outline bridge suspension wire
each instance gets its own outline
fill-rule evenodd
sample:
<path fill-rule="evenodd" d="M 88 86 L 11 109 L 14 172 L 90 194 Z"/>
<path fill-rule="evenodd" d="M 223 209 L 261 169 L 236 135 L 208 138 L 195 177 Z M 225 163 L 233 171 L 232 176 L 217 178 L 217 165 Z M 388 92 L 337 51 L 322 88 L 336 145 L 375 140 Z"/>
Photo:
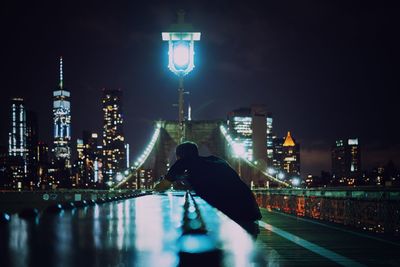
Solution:
<path fill-rule="evenodd" d="M 126 177 L 113 187 L 118 188 L 128 181 L 136 171 L 137 169 L 141 168 L 153 150 L 156 143 L 159 137 L 161 129 L 161 124 L 157 123 L 151 139 L 145 149 L 142 153 L 137 159 L 134 163 L 133 167 L 130 168 L 132 169 L 127 169 L 124 173 Z"/>
<path fill-rule="evenodd" d="M 266 178 L 286 187 L 292 186 L 288 183 L 278 179 L 278 178 L 274 177 L 266 172 L 267 171 L 263 170 L 258 166 L 249 160 L 244 156 L 245 154 L 245 150 L 244 145 L 240 142 L 235 141 L 229 134 L 227 129 L 222 125 L 221 124 L 220 129 L 220 130 L 228 144 L 232 149 L 232 153 L 234 154 L 234 157 L 238 158 L 244 162 L 251 167 L 256 169 L 262 173 Z"/>

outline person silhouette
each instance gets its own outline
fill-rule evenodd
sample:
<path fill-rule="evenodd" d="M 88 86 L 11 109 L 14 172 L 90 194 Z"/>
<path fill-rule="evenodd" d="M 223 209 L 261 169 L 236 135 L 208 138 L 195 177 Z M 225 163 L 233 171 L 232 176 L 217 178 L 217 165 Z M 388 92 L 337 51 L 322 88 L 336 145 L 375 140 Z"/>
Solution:
<path fill-rule="evenodd" d="M 164 177 L 155 187 L 155 191 L 164 191 L 170 188 L 172 184 L 184 184 L 194 190 L 196 194 L 202 198 L 211 205 L 221 211 L 244 228 L 247 232 L 256 237 L 259 231 L 256 222 L 262 218 L 261 214 L 253 194 L 249 187 L 243 182 L 235 170 L 224 160 L 215 156 L 211 156 L 205 157 L 199 156 L 198 148 L 196 144 L 192 142 L 184 142 L 176 147 L 176 153 L 177 161 L 173 164 Z"/>

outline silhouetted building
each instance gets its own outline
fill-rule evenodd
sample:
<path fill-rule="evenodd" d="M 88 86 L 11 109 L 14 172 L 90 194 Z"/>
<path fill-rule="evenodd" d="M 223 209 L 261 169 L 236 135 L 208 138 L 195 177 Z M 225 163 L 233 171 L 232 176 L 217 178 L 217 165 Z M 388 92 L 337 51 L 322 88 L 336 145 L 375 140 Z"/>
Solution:
<path fill-rule="evenodd" d="M 273 174 L 278 173 L 283 170 L 283 161 L 284 157 L 283 150 L 283 144 L 286 138 L 276 137 L 273 139 L 273 161 L 272 165 L 273 171 L 269 174 Z"/>
<path fill-rule="evenodd" d="M 124 144 L 123 124 L 122 101 L 122 90 L 108 90 L 104 89 L 102 103 L 104 119 L 103 128 L 103 163 L 104 180 L 106 183 L 111 182 L 115 182 L 117 173 L 124 171 L 126 167 L 125 142 Z"/>
<path fill-rule="evenodd" d="M 12 188 L 11 177 L 9 169 L 8 158 L 9 157 L 7 147 L 0 146 L 0 188 L 9 189 L 11 189 Z"/>
<path fill-rule="evenodd" d="M 60 58 L 60 80 L 59 87 L 53 93 L 53 110 L 54 132 L 54 151 L 53 149 L 55 160 L 58 161 L 56 165 L 62 166 L 66 166 L 62 168 L 69 168 L 71 165 L 71 113 L 70 96 L 70 92 L 64 88 L 63 83 L 63 71 L 62 58 Z"/>
<path fill-rule="evenodd" d="M 332 148 L 332 172 L 333 184 L 337 184 L 354 185 L 361 177 L 361 157 L 360 152 L 359 143 L 357 138 L 353 139 L 340 139 L 336 141 Z"/>
<path fill-rule="evenodd" d="M 307 188 L 318 187 L 325 187 L 329 186 L 331 180 L 331 176 L 329 172 L 327 172 L 321 171 L 321 175 L 320 176 L 308 175 L 307 176 L 305 179 L 304 183 Z"/>
<path fill-rule="evenodd" d="M 40 187 L 44 189 L 46 188 L 50 188 L 49 181 L 48 168 L 49 170 L 49 148 L 47 144 L 39 141 L 37 147 L 37 161 L 38 165 L 37 168 L 37 172 L 39 180 Z"/>
<path fill-rule="evenodd" d="M 304 181 L 305 185 L 307 188 L 316 187 L 317 181 L 318 181 L 318 177 L 310 174 L 308 175 L 307 175 Z"/>
<path fill-rule="evenodd" d="M 399 186 L 400 184 L 400 175 L 399 171 L 392 160 L 391 160 L 385 165 L 383 174 L 384 182 L 385 186 Z"/>
<path fill-rule="evenodd" d="M 39 186 L 38 163 L 38 125 L 37 114 L 32 111 L 27 111 L 26 116 L 26 143 L 27 153 L 26 157 L 27 173 L 27 186 L 31 189 L 35 189 Z"/>
<path fill-rule="evenodd" d="M 362 174 L 362 178 L 361 183 L 362 185 L 379 186 L 388 186 L 386 187 L 396 186 L 396 187 L 400 186 L 400 173 L 399 169 L 397 169 L 393 161 L 390 160 L 387 164 L 384 165 L 382 164 L 378 166 L 373 168 L 372 171 L 364 171 Z"/>
<path fill-rule="evenodd" d="M 283 169 L 286 174 L 288 179 L 294 178 L 295 177 L 299 178 L 300 176 L 300 145 L 294 141 L 292 137 L 290 132 L 288 132 L 284 142 L 282 145 L 283 159 Z"/>

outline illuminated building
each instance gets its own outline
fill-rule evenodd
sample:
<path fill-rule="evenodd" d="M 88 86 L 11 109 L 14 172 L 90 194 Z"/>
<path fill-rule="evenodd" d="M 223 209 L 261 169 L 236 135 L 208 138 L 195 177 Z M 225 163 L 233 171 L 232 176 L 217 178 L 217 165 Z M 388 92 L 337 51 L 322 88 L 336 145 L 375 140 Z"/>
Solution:
<path fill-rule="evenodd" d="M 124 136 L 123 133 L 122 98 L 122 90 L 108 90 L 104 89 L 102 103 L 104 119 L 103 128 L 103 164 L 104 182 L 108 183 L 115 182 L 117 172 L 120 173 L 126 168 Z"/>
<path fill-rule="evenodd" d="M 253 106 L 250 108 L 242 108 L 234 110 L 228 114 L 228 128 L 234 141 L 243 145 L 245 158 L 251 161 L 255 160 L 259 161 L 263 161 L 269 165 L 272 164 L 273 156 L 273 146 L 272 123 L 273 122 L 271 114 L 267 113 L 265 106 Z"/>
<path fill-rule="evenodd" d="M 336 141 L 332 147 L 332 171 L 333 181 L 335 184 L 339 184 L 354 185 L 361 175 L 361 158 L 359 145 L 357 137 L 354 139 L 340 139 Z"/>
<path fill-rule="evenodd" d="M 285 138 L 278 137 L 274 137 L 273 140 L 273 161 L 272 166 L 273 170 L 274 170 L 272 174 L 278 173 L 278 172 L 283 170 L 283 158 L 284 160 L 283 151 L 283 144 L 285 140 Z"/>
<path fill-rule="evenodd" d="M 49 148 L 47 144 L 39 141 L 37 147 L 37 173 L 41 189 L 48 188 L 49 186 L 48 172 L 49 166 Z"/>
<path fill-rule="evenodd" d="M 300 174 L 300 145 L 294 141 L 294 140 L 291 135 L 290 131 L 289 131 L 282 145 L 283 159 L 283 170 L 286 174 L 287 175 L 287 179 L 298 178 L 299 178 Z"/>
<path fill-rule="evenodd" d="M 28 171 L 27 166 L 27 136 L 26 132 L 27 128 L 26 115 L 26 110 L 24 100 L 21 98 L 13 98 L 11 105 L 11 130 L 9 134 L 9 147 L 8 151 L 9 157 L 9 165 L 12 175 L 12 188 L 17 189 L 22 189 L 26 183 L 26 179 Z"/>
<path fill-rule="evenodd" d="M 13 98 L 11 105 L 11 130 L 9 134 L 9 146 L 8 153 L 9 157 L 8 161 L 10 165 L 9 170 L 12 176 L 12 187 L 15 189 L 34 189 L 39 186 L 38 165 L 38 160 L 37 156 L 38 152 L 38 127 L 37 116 L 35 112 L 27 111 L 25 105 L 23 98 Z"/>
<path fill-rule="evenodd" d="M 272 115 L 271 113 L 267 113 L 266 116 L 266 128 L 267 134 L 266 138 L 267 158 L 267 164 L 268 166 L 272 166 L 273 165 L 274 149 L 274 145 L 273 140 L 274 142 L 273 129 L 273 120 Z"/>
<path fill-rule="evenodd" d="M 87 131 L 83 131 L 83 138 L 77 140 L 78 162 L 79 177 L 78 184 L 81 187 L 91 187 L 95 186 L 95 183 L 100 183 L 104 180 L 101 172 L 102 162 L 101 157 L 102 157 L 100 148 L 98 149 L 98 133 L 91 133 Z"/>
<path fill-rule="evenodd" d="M 137 189 L 152 189 L 154 185 L 153 169 L 140 169 L 138 170 L 137 171 Z"/>
<path fill-rule="evenodd" d="M 56 161 L 61 162 L 65 167 L 69 168 L 71 165 L 71 115 L 70 96 L 70 92 L 66 90 L 63 86 L 63 62 L 61 57 L 60 60 L 60 79 L 59 88 L 53 92 L 53 109 L 54 131 L 54 154 Z"/>
<path fill-rule="evenodd" d="M 24 100 L 21 98 L 12 98 L 11 109 L 12 109 L 11 114 L 12 121 L 11 122 L 11 131 L 9 134 L 9 155 L 14 156 L 21 156 L 24 160 L 26 159 L 27 151 L 26 128 L 26 112 Z"/>
<path fill-rule="evenodd" d="M 78 138 L 77 141 L 77 147 L 76 145 L 77 151 L 77 157 L 78 155 L 77 164 L 77 175 L 76 184 L 79 186 L 81 186 L 84 180 L 87 180 L 83 177 L 85 176 L 85 159 L 84 152 L 85 146 L 83 140 L 83 139 Z"/>
<path fill-rule="evenodd" d="M 243 145 L 244 150 L 244 156 L 249 160 L 253 160 L 253 152 L 252 133 L 253 135 L 252 127 L 252 123 L 251 108 L 241 108 L 233 111 L 228 114 L 228 129 L 231 134 L 234 141 Z"/>

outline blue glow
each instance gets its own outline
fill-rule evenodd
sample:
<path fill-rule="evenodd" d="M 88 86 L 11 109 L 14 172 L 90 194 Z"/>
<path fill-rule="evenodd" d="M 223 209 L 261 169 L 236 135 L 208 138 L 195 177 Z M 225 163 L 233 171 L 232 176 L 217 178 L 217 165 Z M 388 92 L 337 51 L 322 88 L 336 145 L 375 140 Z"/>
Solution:
<path fill-rule="evenodd" d="M 276 170 L 272 168 L 268 168 L 268 170 L 267 170 L 270 175 L 274 175 L 276 172 Z"/>
<path fill-rule="evenodd" d="M 213 239 L 206 235 L 185 235 L 181 237 L 180 242 L 181 251 L 191 253 L 200 253 L 210 251 L 215 249 L 216 245 Z"/>
<path fill-rule="evenodd" d="M 297 186 L 300 185 L 300 179 L 298 178 L 293 178 L 292 180 L 292 184 L 293 186 Z"/>
<path fill-rule="evenodd" d="M 125 177 L 120 173 L 117 173 L 116 178 L 116 179 L 118 182 L 123 181 L 121 180 Z"/>

